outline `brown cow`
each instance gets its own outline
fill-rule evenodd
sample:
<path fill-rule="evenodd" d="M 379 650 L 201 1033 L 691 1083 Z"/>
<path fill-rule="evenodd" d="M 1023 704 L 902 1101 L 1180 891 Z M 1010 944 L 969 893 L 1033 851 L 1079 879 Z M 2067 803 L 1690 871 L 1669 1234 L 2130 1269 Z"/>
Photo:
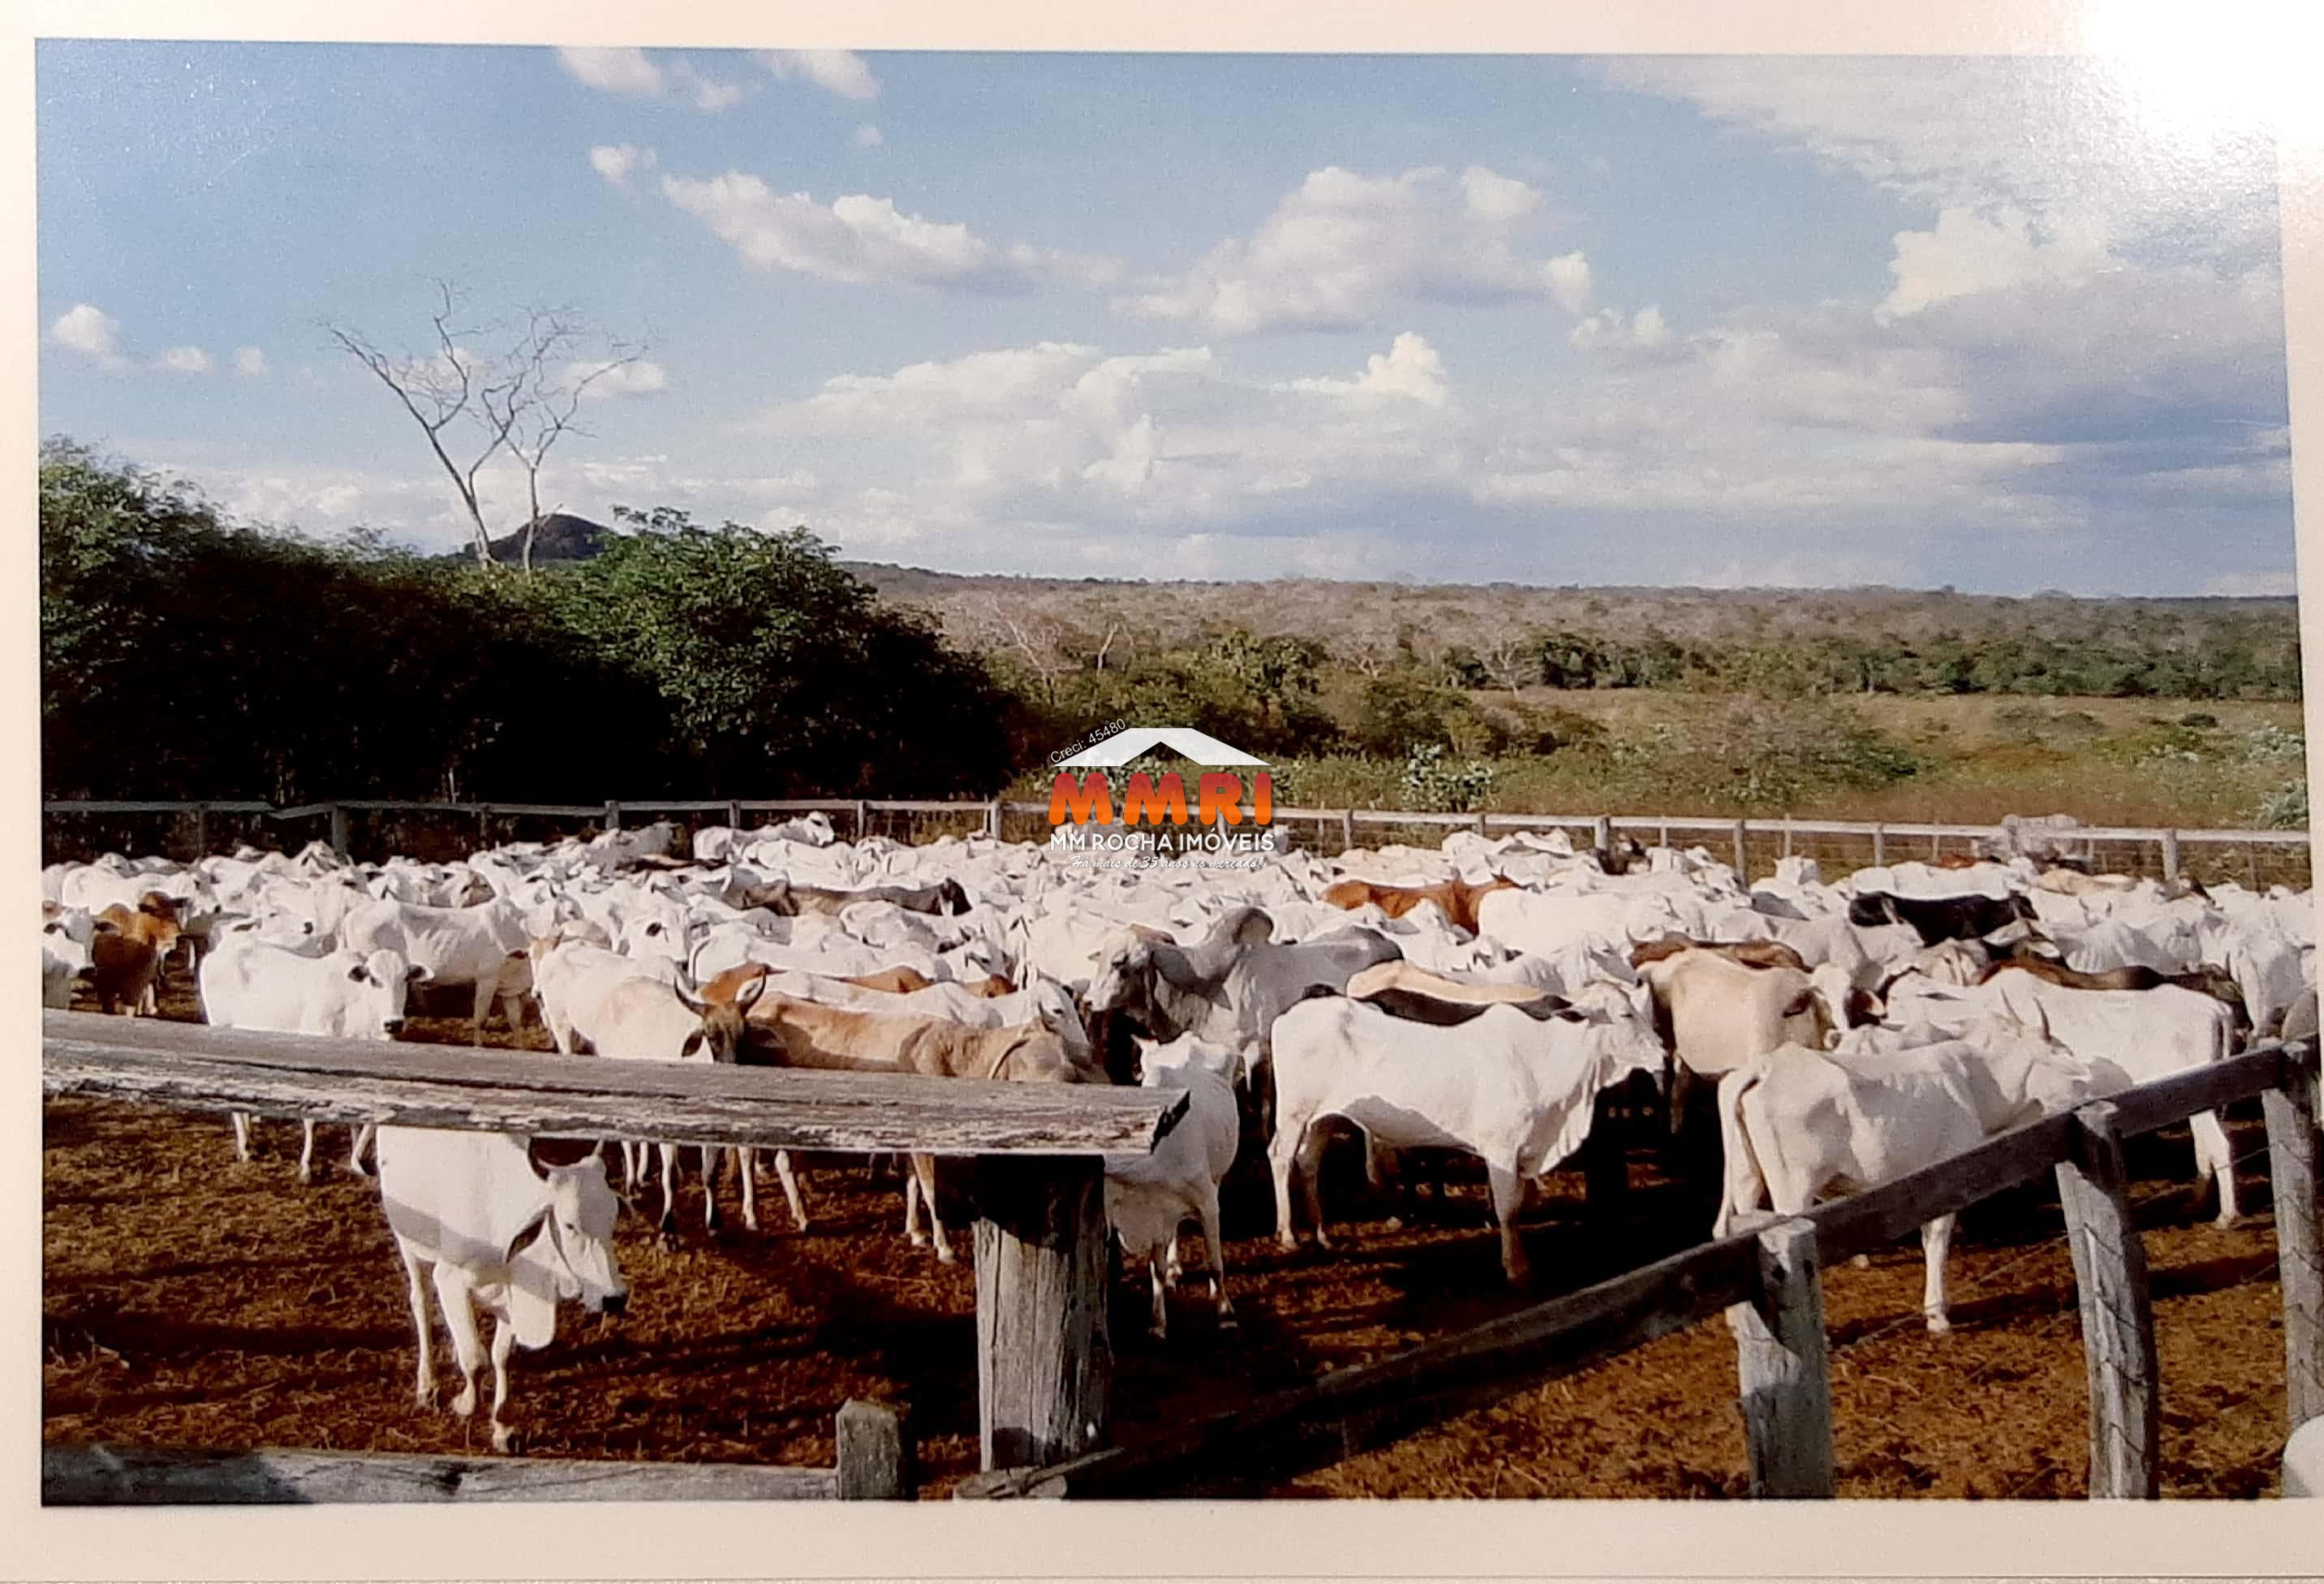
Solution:
<path fill-rule="evenodd" d="M 836 981 L 880 992 L 905 995 L 930 988 L 937 983 L 908 964 L 899 964 L 867 974 L 836 977 Z M 747 962 L 722 972 L 705 983 L 705 990 L 715 999 L 733 999 L 746 985 L 764 978 L 774 970 L 763 962 Z M 988 988 L 992 980 L 963 984 L 962 988 L 973 994 L 986 999 L 1012 992 L 1014 987 L 998 976 L 999 990 Z"/>
<path fill-rule="evenodd" d="M 1496 891 L 1516 888 L 1517 882 L 1498 876 L 1487 882 L 1471 884 L 1454 879 L 1422 887 L 1400 887 L 1379 884 L 1352 878 L 1338 881 L 1322 890 L 1318 898 L 1329 905 L 1353 911 L 1368 904 L 1378 906 L 1389 919 L 1401 918 L 1425 902 L 1436 904 L 1452 925 L 1473 934 L 1479 932 L 1478 904 L 1483 897 Z"/>
<path fill-rule="evenodd" d="M 945 1018 L 831 1007 L 779 992 L 767 992 L 748 1011 L 752 1023 L 770 1025 L 781 1036 L 782 1064 L 804 1068 L 908 1073 L 931 1076 L 1016 1081 L 1104 1083 L 1104 1073 L 1078 1065 L 1059 1036 L 1039 1023 L 978 1029 Z M 936 1208 L 934 1156 L 914 1155 L 906 1193 L 906 1235 L 916 1247 L 926 1241 L 918 1232 L 918 1204 L 926 1198 L 940 1263 L 955 1261 Z M 719 981 L 703 987 L 705 1000 L 721 999 Z"/>
<path fill-rule="evenodd" d="M 90 949 L 95 989 L 102 1012 L 111 1016 L 119 1003 L 127 1017 L 158 1014 L 158 989 L 161 962 L 177 943 L 180 928 L 173 917 L 156 911 L 134 911 L 116 903 L 97 913 Z M 140 903 L 159 900 L 172 914 L 167 899 L 152 893 Z"/>

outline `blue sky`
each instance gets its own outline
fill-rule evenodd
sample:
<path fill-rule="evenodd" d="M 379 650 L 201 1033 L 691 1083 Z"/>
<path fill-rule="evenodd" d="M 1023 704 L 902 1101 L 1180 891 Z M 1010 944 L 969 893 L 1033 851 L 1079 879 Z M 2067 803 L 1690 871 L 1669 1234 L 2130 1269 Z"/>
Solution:
<path fill-rule="evenodd" d="M 544 502 L 604 519 L 617 503 L 820 532 L 851 555 L 945 568 L 1084 576 L 1306 576 L 1545 582 L 1907 585 L 2180 594 L 2288 592 L 2292 543 L 2273 150 L 2228 110 L 2193 127 L 2074 60 L 945 55 L 46 41 L 37 51 L 42 427 L 189 476 L 235 514 L 328 535 L 364 524 L 431 548 L 463 542 L 459 507 L 408 416 L 322 329 L 331 320 L 419 355 L 438 277 L 463 285 L 464 354 L 488 355 L 521 308 L 558 305 L 644 351 L 596 386 L 544 471 Z M 521 475 L 496 465 L 483 478 L 495 530 L 521 520 Z"/>

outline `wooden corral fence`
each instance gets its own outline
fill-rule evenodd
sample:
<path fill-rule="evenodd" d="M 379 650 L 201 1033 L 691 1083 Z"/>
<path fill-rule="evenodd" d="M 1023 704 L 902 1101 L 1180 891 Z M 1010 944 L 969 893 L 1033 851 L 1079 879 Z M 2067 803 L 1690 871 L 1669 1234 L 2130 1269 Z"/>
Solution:
<path fill-rule="evenodd" d="M 976 1367 L 983 1469 L 1054 1464 L 1104 1444 L 1112 1367 L 1105 1318 L 1104 1155 L 1148 1152 L 1185 1111 L 1184 1092 L 709 1064 L 608 1062 L 596 1058 L 287 1036 L 53 1010 L 43 1013 L 43 1092 L 288 1119 L 491 1131 L 567 1139 L 640 1138 L 671 1143 L 847 1152 L 917 1152 L 975 1158 Z M 901 1422 L 865 1404 L 842 1411 L 839 1468 L 733 1474 L 555 1460 L 475 1482 L 473 1465 L 441 1459 L 362 1459 L 360 1469 L 316 1453 L 244 1450 L 176 1458 L 97 1449 L 51 1450 L 60 1499 L 222 1500 L 549 1499 L 578 1480 L 599 1480 L 588 1498 L 758 1497 L 747 1477 L 771 1478 L 793 1496 L 906 1494 L 910 1481 Z M 527 1466 L 493 1459 L 493 1470 Z"/>
<path fill-rule="evenodd" d="M 872 832 L 875 815 L 943 818 L 998 839 L 1012 819 L 1047 821 L 1047 803 L 1008 800 L 811 799 L 661 799 L 576 804 L 437 802 L 380 799 L 341 800 L 277 808 L 262 802 L 50 800 L 42 805 L 44 816 L 170 815 L 190 820 L 195 853 L 207 853 L 209 816 L 228 815 L 281 822 L 326 819 L 329 843 L 341 853 L 351 853 L 350 815 L 399 813 L 475 820 L 477 845 L 491 845 L 495 824 L 521 819 L 587 821 L 617 830 L 625 817 L 669 815 L 723 815 L 726 825 L 740 828 L 746 815 L 825 813 L 842 835 L 860 838 Z M 1602 849 L 1618 833 L 1668 847 L 1679 836 L 1711 848 L 1748 876 L 1755 852 L 1764 863 L 1771 849 L 1784 857 L 1818 841 L 1840 840 L 1868 849 L 1873 864 L 1969 851 L 1973 843 L 1999 836 L 2000 826 L 1924 823 L 1494 812 L 1467 814 L 1360 808 L 1330 809 L 1277 806 L 1270 813 L 1276 825 L 1311 826 L 1326 843 L 1336 836 L 1341 851 L 1356 847 L 1360 830 L 1471 829 L 1486 835 L 1562 828 Z M 2184 849 L 2244 850 L 2255 879 L 2261 850 L 2294 850 L 2303 859 L 2311 841 L 2308 831 L 2089 826 L 2061 833 L 2062 839 L 2093 859 L 2102 848 L 2126 849 L 2141 868 L 2151 852 L 2155 872 L 2172 884 L 2181 878 Z"/>
<path fill-rule="evenodd" d="M 2159 1489 L 2159 1372 L 2144 1244 L 2130 1215 L 2122 1141 L 2256 1094 L 2264 1105 L 2283 1305 L 2288 1426 L 2324 1414 L 2324 1247 L 2319 1247 L 2317 1046 L 2271 1045 L 2026 1125 L 1896 1182 L 1692 1248 L 1588 1288 L 1372 1364 L 1351 1368 L 1127 1449 L 1104 1449 L 1042 1468 L 983 1473 L 955 1490 L 960 1498 L 1113 1498 L 1243 1495 L 1584 1368 L 1724 1312 L 1734 1334 L 1752 1495 L 1771 1498 L 1835 1495 L 1834 1439 L 1820 1274 L 1822 1266 L 1885 1247 L 1931 1220 L 2052 1171 L 2056 1174 L 2076 1278 L 2089 1393 L 2089 1496 L 2154 1498 Z"/>

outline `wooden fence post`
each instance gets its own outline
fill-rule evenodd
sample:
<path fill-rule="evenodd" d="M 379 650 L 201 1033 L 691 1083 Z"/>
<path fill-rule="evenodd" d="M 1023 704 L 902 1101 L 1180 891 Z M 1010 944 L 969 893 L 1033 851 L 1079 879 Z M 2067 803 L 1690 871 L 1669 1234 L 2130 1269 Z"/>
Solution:
<path fill-rule="evenodd" d="M 2074 1111 L 2069 1155 L 2055 1169 L 2076 1277 L 2089 1395 L 2089 1497 L 2153 1499 L 2159 1493 L 2159 1411 L 2156 1350 L 2144 1248 L 2129 1209 L 2116 1106 L 2101 1101 Z"/>
<path fill-rule="evenodd" d="M 1733 1305 L 1727 1314 L 1737 1340 L 1740 1404 L 1746 1425 L 1751 1495 L 1757 1498 L 1831 1497 L 1835 1493 L 1835 1463 L 1827 1348 L 1814 1227 L 1805 1220 L 1791 1219 L 1759 1233 L 1759 1294 L 1756 1303 Z"/>
<path fill-rule="evenodd" d="M 844 1404 L 836 1417 L 836 1494 L 839 1500 L 910 1500 L 916 1495 L 916 1471 L 906 1414 L 893 1406 L 852 1398 Z"/>
<path fill-rule="evenodd" d="M 1610 853 L 1612 850 L 1613 835 L 1611 816 L 1600 815 L 1593 820 L 1593 846 L 1598 852 Z"/>
<path fill-rule="evenodd" d="M 351 859 L 348 813 L 343 806 L 334 803 L 328 808 L 330 846 L 343 858 Z"/>
<path fill-rule="evenodd" d="M 2179 884 L 2181 874 L 2181 855 L 2178 831 L 2173 828 L 2163 830 L 2161 840 L 2163 870 L 2166 886 L 2175 889 Z"/>
<path fill-rule="evenodd" d="M 1668 822 L 1665 821 L 1660 824 L 1658 830 L 1659 845 L 1666 851 L 1671 847 L 1670 828 Z"/>
<path fill-rule="evenodd" d="M 1343 841 L 1342 852 L 1351 850 L 1356 846 L 1354 809 L 1351 807 L 1342 810 L 1341 818 Z"/>
<path fill-rule="evenodd" d="M 982 1468 L 1041 1467 L 1102 1446 L 1109 1414 L 1111 1360 L 1106 1313 L 1106 1222 L 1101 1156 L 977 1156 L 974 1257 Z"/>
<path fill-rule="evenodd" d="M 1942 831 L 1933 831 L 1931 835 L 1930 862 L 1934 863 L 1941 855 Z"/>
<path fill-rule="evenodd" d="M 869 806 L 868 800 L 858 798 L 854 805 L 855 840 L 859 844 L 865 840 L 869 833 Z"/>
<path fill-rule="evenodd" d="M 1732 833 L 1735 870 L 1738 880 L 1748 888 L 1749 881 L 1747 844 L 1747 822 L 1739 818 L 1733 822 Z"/>
<path fill-rule="evenodd" d="M 480 850 L 488 850 L 492 846 L 490 833 L 491 809 L 488 804 L 479 803 L 475 809 L 477 823 L 477 840 Z"/>
<path fill-rule="evenodd" d="M 726 810 L 729 829 L 740 832 L 742 828 L 742 815 L 739 800 L 729 799 Z"/>
<path fill-rule="evenodd" d="M 997 843 L 1001 837 L 1002 830 L 1003 806 L 1001 799 L 995 797 L 988 803 L 986 813 L 986 835 Z"/>
<path fill-rule="evenodd" d="M 1790 859 L 1794 854 L 1794 836 L 1791 816 L 1787 814 L 1784 818 L 1782 856 Z"/>
<path fill-rule="evenodd" d="M 1885 867 L 1886 849 L 1885 824 L 1875 822 L 1871 831 L 1872 849 L 1872 865 L 1877 868 Z"/>
<path fill-rule="evenodd" d="M 2317 1199 L 2319 1173 L 2318 1054 L 2315 1045 L 2288 1047 L 2284 1054 L 2284 1086 L 2263 1093 L 2269 1147 L 2287 1356 L 2286 1404 L 2290 1429 L 2324 1414 L 2324 1237 L 2320 1239 Z"/>
<path fill-rule="evenodd" d="M 621 806 L 618 801 L 610 799 L 606 802 L 604 818 L 604 829 L 609 832 L 620 829 L 621 813 Z"/>
<path fill-rule="evenodd" d="M 197 802 L 193 806 L 194 843 L 195 857 L 197 861 L 208 855 L 207 833 L 207 817 L 208 806 L 206 803 Z"/>

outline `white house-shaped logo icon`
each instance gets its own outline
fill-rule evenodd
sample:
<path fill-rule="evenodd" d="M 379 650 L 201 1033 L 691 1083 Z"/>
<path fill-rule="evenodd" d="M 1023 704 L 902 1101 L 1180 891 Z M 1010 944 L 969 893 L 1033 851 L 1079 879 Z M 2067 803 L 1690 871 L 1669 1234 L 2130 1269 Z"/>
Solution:
<path fill-rule="evenodd" d="M 1058 763 L 1059 768 L 1098 769 L 1120 767 L 1157 747 L 1167 747 L 1199 766 L 1266 767 L 1266 761 L 1249 755 L 1205 733 L 1185 727 L 1128 728 Z"/>

